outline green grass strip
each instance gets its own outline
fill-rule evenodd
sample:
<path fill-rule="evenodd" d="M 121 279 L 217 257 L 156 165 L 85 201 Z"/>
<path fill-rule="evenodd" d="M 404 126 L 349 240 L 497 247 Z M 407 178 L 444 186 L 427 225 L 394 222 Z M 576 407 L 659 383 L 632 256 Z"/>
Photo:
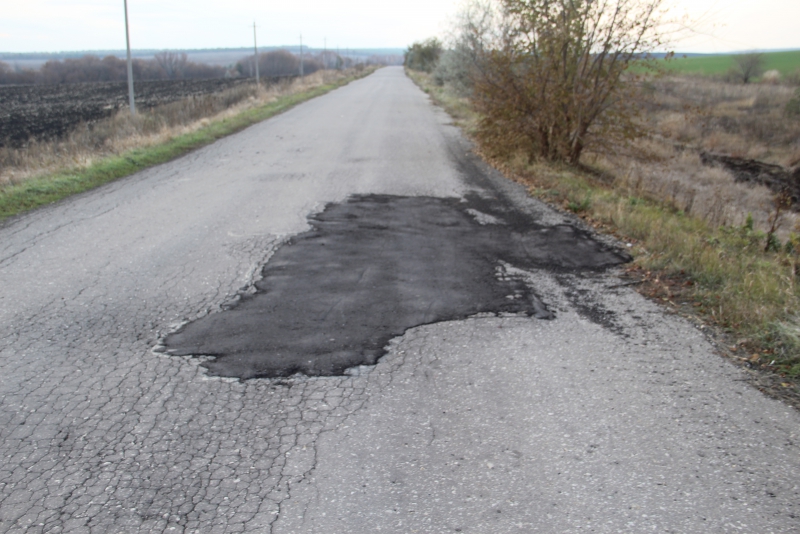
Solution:
<path fill-rule="evenodd" d="M 676 58 L 667 62 L 661 62 L 662 66 L 668 71 L 685 74 L 690 73 L 709 75 L 715 75 L 724 74 L 735 66 L 735 54 L 682 57 L 676 53 Z M 800 70 L 800 50 L 781 52 L 769 52 L 763 54 L 764 62 L 764 70 L 777 70 L 784 76 L 793 74 Z"/>
<path fill-rule="evenodd" d="M 132 150 L 120 155 L 108 157 L 81 169 L 71 169 L 30 179 L 18 184 L 6 186 L 0 189 L 0 221 L 7 218 L 94 188 L 153 166 L 167 162 L 289 109 L 301 103 L 322 95 L 351 82 L 356 78 L 350 77 L 331 84 L 320 86 L 303 92 L 282 96 L 275 101 L 243 112 L 235 116 L 216 121 L 196 131 L 178 136 L 162 144 Z"/>

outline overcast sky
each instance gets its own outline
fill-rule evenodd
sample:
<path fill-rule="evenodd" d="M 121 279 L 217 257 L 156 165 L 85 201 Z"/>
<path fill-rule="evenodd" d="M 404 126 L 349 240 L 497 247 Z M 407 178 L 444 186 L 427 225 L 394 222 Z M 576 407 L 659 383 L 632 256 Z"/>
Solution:
<path fill-rule="evenodd" d="M 257 21 L 259 44 L 264 46 L 296 44 L 302 32 L 304 44 L 321 49 L 327 37 L 327 48 L 352 48 L 405 47 L 414 41 L 444 33 L 462 0 L 257 0 L 129 0 L 131 44 L 134 49 L 176 49 L 221 48 L 252 46 L 252 22 Z M 123 0 L 4 0 L 0 20 L 0 52 L 62 51 L 123 49 L 125 45 Z M 694 35 L 673 44 L 673 49 L 683 52 L 719 52 L 756 49 L 800 48 L 800 0 L 672 0 L 676 13 L 688 13 L 693 20 Z"/>

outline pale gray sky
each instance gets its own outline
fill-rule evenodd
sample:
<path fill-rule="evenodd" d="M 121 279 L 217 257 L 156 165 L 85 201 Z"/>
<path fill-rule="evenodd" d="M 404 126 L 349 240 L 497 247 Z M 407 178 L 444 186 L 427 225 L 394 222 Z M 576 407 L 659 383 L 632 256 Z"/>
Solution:
<path fill-rule="evenodd" d="M 326 37 L 328 48 L 404 47 L 416 40 L 443 33 L 462 0 L 407 0 L 390 2 L 371 0 L 228 0 L 223 2 L 208 0 L 129 0 L 132 47 L 137 49 L 218 48 L 252 46 L 252 22 L 257 21 L 260 45 L 296 44 L 302 31 L 304 44 L 321 48 Z M 75 1 L 53 0 L 4 0 L 0 21 L 0 52 L 96 50 L 123 49 L 124 43 L 123 0 L 89 0 Z M 684 52 L 719 52 L 750 49 L 800 48 L 800 0 L 673 0 L 674 13 L 689 13 L 697 33 L 673 45 L 674 49 Z"/>

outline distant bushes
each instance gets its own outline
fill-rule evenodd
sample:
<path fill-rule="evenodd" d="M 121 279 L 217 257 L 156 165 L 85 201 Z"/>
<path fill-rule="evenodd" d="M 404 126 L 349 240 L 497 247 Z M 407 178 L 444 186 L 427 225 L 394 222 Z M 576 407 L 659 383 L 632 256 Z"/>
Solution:
<path fill-rule="evenodd" d="M 308 75 L 323 70 L 338 70 L 355 68 L 358 72 L 362 70 L 368 65 L 396 65 L 401 63 L 400 56 L 390 55 L 372 55 L 364 59 L 343 56 L 331 50 L 327 50 L 313 54 L 303 53 L 303 75 Z M 296 76 L 300 75 L 300 57 L 287 50 L 275 50 L 258 54 L 258 68 L 260 77 L 271 78 Z M 255 77 L 255 65 L 254 54 L 237 61 L 233 69 L 233 76 Z"/>
<path fill-rule="evenodd" d="M 300 74 L 300 58 L 286 50 L 278 50 L 259 54 L 259 59 L 258 63 L 260 76 L 268 78 L 275 77 L 296 76 Z M 337 56 L 329 57 L 332 53 L 326 55 L 320 54 L 320 57 L 303 57 L 303 75 L 311 74 L 328 66 L 336 67 L 342 59 Z M 237 62 L 234 68 L 237 75 L 251 77 L 255 75 L 254 62 L 254 54 Z"/>
<path fill-rule="evenodd" d="M 5 63 L 0 61 L 0 84 L 43 84 L 89 82 L 102 82 L 123 81 L 127 79 L 127 61 L 113 56 L 99 57 L 92 55 L 87 55 L 81 58 L 48 61 L 37 71 L 29 69 L 15 70 Z M 166 51 L 155 55 L 153 59 L 148 60 L 136 59 L 132 61 L 134 80 L 202 79 L 224 77 L 227 71 L 224 67 L 214 66 L 189 61 L 186 54 Z"/>
<path fill-rule="evenodd" d="M 404 63 L 406 67 L 411 69 L 430 73 L 436 66 L 443 51 L 442 43 L 436 37 L 422 42 L 416 42 L 409 47 L 405 54 L 405 59 Z"/>
<path fill-rule="evenodd" d="M 472 89 L 472 71 L 476 61 L 474 52 L 460 41 L 454 48 L 443 52 L 432 73 L 434 82 L 440 86 L 447 84 L 453 88 L 460 96 L 467 96 L 471 95 Z"/>
<path fill-rule="evenodd" d="M 728 81 L 737 81 L 741 83 L 746 84 L 761 76 L 764 72 L 765 58 L 763 54 L 757 53 L 748 53 L 734 56 L 734 65 L 727 74 Z"/>
<path fill-rule="evenodd" d="M 7 63 L 0 61 L 0 84 L 32 84 L 36 82 L 37 78 L 37 72 L 31 69 L 17 70 L 13 70 Z"/>
<path fill-rule="evenodd" d="M 21 85 L 90 82 L 111 82 L 127 80 L 127 61 L 114 56 L 99 57 L 92 55 L 86 55 L 80 58 L 47 61 L 39 70 L 13 68 L 7 63 L 0 61 L 0 85 L 17 84 Z M 134 81 L 147 81 L 193 79 L 206 79 L 226 77 L 255 77 L 254 55 L 243 58 L 230 68 L 189 61 L 186 53 L 164 51 L 154 55 L 153 59 L 134 59 L 132 62 Z M 402 57 L 393 55 L 373 55 L 365 59 L 344 57 L 333 51 L 327 50 L 319 53 L 303 55 L 303 74 L 308 75 L 320 70 L 362 68 L 366 65 L 400 64 Z M 300 75 L 300 57 L 284 49 L 259 53 L 259 75 L 268 78 L 296 76 Z"/>

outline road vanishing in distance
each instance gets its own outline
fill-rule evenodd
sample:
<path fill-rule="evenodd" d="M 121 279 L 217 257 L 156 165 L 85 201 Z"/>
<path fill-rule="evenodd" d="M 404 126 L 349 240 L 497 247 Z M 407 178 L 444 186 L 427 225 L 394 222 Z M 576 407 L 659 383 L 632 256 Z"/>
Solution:
<path fill-rule="evenodd" d="M 800 413 L 748 386 L 743 372 L 721 359 L 700 331 L 621 285 L 614 269 L 628 258 L 612 242 L 586 234 L 575 221 L 546 207 L 481 163 L 449 119 L 397 67 L 385 69 L 181 158 L 12 220 L 0 225 L 0 532 L 122 533 L 203 532 L 311 533 L 752 532 L 800 531 Z"/>

